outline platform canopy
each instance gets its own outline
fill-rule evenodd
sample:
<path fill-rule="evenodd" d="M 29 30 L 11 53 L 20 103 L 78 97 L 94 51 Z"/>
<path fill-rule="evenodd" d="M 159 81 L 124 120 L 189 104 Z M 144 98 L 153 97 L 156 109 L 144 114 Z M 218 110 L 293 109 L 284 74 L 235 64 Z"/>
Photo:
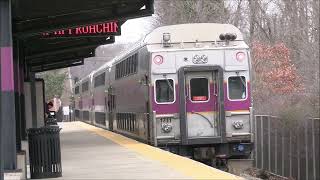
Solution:
<path fill-rule="evenodd" d="M 114 43 L 114 36 L 121 34 L 121 26 L 126 20 L 139 17 L 150 16 L 153 12 L 153 0 L 12 0 L 12 20 L 13 39 L 16 47 L 19 47 L 21 53 L 23 53 L 25 63 L 31 71 L 37 72 L 78 65 L 83 64 L 83 59 L 94 56 L 95 47 L 104 44 Z"/>

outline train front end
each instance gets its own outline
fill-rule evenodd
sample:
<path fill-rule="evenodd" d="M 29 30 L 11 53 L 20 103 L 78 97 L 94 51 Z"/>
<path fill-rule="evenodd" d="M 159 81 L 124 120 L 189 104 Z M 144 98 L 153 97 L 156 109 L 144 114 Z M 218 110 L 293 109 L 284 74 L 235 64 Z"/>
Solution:
<path fill-rule="evenodd" d="M 226 167 L 230 159 L 249 159 L 251 153 L 252 141 L 251 117 L 252 107 L 250 89 L 250 62 L 249 49 L 243 40 L 241 32 L 236 27 L 226 24 L 183 24 L 158 28 L 146 37 L 145 41 L 151 54 L 150 71 L 151 82 L 150 91 L 150 106 L 153 116 L 153 141 L 157 146 L 166 148 L 179 154 L 192 157 L 201 161 L 210 163 L 217 167 Z"/>

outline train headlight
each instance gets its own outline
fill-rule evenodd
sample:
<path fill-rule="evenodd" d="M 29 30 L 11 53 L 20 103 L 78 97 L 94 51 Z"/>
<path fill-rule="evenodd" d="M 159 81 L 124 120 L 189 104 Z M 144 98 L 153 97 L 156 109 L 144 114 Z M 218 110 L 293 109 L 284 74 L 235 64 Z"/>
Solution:
<path fill-rule="evenodd" d="M 163 33 L 163 41 L 165 42 L 169 42 L 171 38 L 171 37 L 170 33 Z"/>
<path fill-rule="evenodd" d="M 164 133 L 170 133 L 172 130 L 172 125 L 167 123 L 163 123 L 161 128 Z"/>
<path fill-rule="evenodd" d="M 163 46 L 166 47 L 170 47 L 171 36 L 170 33 L 163 33 Z"/>
<path fill-rule="evenodd" d="M 234 121 L 233 124 L 232 124 L 235 129 L 243 129 L 243 121 L 239 120 L 240 121 Z"/>

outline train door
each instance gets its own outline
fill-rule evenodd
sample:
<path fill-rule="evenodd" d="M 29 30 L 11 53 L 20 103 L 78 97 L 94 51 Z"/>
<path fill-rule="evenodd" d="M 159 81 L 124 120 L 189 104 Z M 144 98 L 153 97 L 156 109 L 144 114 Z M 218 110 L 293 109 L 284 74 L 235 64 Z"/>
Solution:
<path fill-rule="evenodd" d="M 111 86 L 109 87 L 107 93 L 108 91 L 107 98 L 108 96 L 106 103 L 107 101 L 106 107 L 108 107 L 107 110 L 108 108 L 108 113 L 106 114 L 108 114 L 109 130 L 113 130 L 113 123 L 114 117 L 115 101 L 115 94 L 114 96 L 113 91 L 111 87 Z"/>
<path fill-rule="evenodd" d="M 208 137 L 212 136 L 216 136 L 217 133 L 215 105 L 217 101 L 217 97 L 214 79 L 214 74 L 211 72 L 188 72 L 185 77 L 186 85 L 187 90 L 185 95 L 186 99 L 186 111 L 188 139 L 189 138 Z"/>
<path fill-rule="evenodd" d="M 212 143 L 216 140 L 217 141 L 221 141 L 221 129 L 219 129 L 220 123 L 220 113 L 223 108 L 219 102 L 221 99 L 221 86 L 222 80 L 221 75 L 216 68 L 200 67 L 191 67 L 185 68 L 179 74 L 180 88 L 180 93 L 185 95 L 180 97 L 180 101 L 181 107 L 180 111 L 181 115 L 181 124 L 182 144 L 201 144 Z"/>

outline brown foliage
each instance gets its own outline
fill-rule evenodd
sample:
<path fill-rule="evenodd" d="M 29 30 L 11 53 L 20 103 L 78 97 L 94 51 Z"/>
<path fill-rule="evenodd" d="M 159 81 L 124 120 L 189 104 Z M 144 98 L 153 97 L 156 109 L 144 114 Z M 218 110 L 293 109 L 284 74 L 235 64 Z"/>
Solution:
<path fill-rule="evenodd" d="M 255 83 L 262 86 L 258 88 L 262 88 L 276 94 L 286 94 L 295 92 L 299 92 L 302 88 L 301 79 L 297 73 L 296 68 L 292 62 L 290 58 L 290 50 L 283 43 L 279 43 L 272 45 L 268 45 L 258 42 L 254 42 L 252 48 L 253 56 L 252 63 L 254 67 L 255 73 Z"/>

